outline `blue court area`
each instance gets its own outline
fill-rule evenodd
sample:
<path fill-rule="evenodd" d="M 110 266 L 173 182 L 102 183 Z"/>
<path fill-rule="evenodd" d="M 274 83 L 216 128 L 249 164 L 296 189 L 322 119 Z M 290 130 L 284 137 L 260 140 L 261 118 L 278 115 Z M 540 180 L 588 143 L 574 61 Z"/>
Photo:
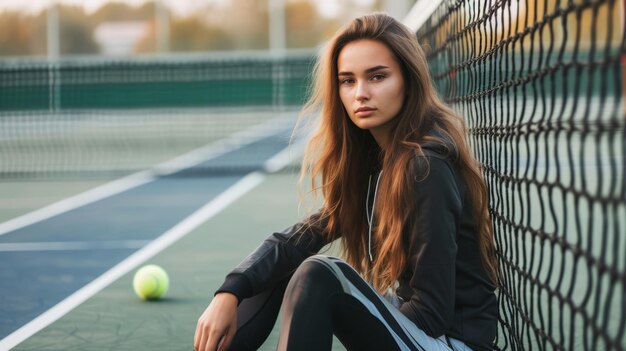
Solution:
<path fill-rule="evenodd" d="M 141 185 L 9 232 L 0 236 L 0 301 L 0 341 L 66 298 L 163 234 L 214 199 L 254 170 L 261 170 L 271 158 L 287 148 L 290 143 L 290 129 L 285 129 L 280 132 L 260 139 L 186 168 L 155 177 Z M 211 174 L 203 172 L 212 165 L 218 165 L 223 173 Z M 249 165 L 245 172 L 227 166 L 243 163 Z M 135 302 L 135 297 L 130 293 L 125 296 Z M 105 343 L 94 349 L 100 349 Z M 32 349 L 40 349 L 41 345 Z"/>

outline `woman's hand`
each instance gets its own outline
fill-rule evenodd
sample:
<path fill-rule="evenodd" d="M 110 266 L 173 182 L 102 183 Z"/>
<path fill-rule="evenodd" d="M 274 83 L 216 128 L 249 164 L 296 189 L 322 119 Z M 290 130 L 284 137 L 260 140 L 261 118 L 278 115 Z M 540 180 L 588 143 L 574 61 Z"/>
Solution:
<path fill-rule="evenodd" d="M 223 351 L 227 350 L 236 332 L 237 326 L 237 308 L 238 300 L 236 296 L 230 293 L 223 292 L 216 295 L 201 316 L 198 321 L 194 339 L 194 349 L 197 351 Z"/>

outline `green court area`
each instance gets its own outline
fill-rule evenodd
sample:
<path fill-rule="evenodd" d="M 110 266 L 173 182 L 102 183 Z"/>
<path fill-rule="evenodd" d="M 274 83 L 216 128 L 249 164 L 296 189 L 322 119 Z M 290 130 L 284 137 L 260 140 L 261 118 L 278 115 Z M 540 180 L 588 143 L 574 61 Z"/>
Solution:
<path fill-rule="evenodd" d="M 107 178 L 81 179 L 72 179 L 20 180 L 16 179 L 0 181 L 0 193 L 2 196 L 0 199 L 0 224 L 14 218 L 54 203 L 68 197 L 73 196 L 103 184 L 111 180 Z"/>
<path fill-rule="evenodd" d="M 225 275 L 272 232 L 288 227 L 304 215 L 304 205 L 300 206 L 296 173 L 269 175 L 265 181 L 227 208 L 148 261 L 166 269 L 170 277 L 170 289 L 162 300 L 151 302 L 145 302 L 136 297 L 132 288 L 132 277 L 136 268 L 52 324 L 17 346 L 16 350 L 193 350 L 193 337 L 197 319 L 210 301 L 214 292 L 222 282 Z M 278 338 L 278 329 L 276 326 L 261 350 L 275 350 Z M 69 195 L 89 186 L 89 182 L 77 182 L 74 189 L 67 188 L 64 195 Z M 333 350 L 344 350 L 343 346 L 335 339 Z M 50 191 L 50 197 L 63 193 L 60 189 L 55 195 Z"/>

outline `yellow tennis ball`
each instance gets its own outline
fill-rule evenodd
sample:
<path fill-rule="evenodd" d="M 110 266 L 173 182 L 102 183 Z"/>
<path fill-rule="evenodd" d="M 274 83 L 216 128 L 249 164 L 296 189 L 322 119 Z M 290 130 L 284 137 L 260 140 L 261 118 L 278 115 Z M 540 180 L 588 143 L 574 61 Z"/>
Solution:
<path fill-rule="evenodd" d="M 140 268 L 135 274 L 133 281 L 134 290 L 139 297 L 145 300 L 152 300 L 160 298 L 167 290 L 169 286 L 169 279 L 167 273 L 160 267 L 156 265 L 147 265 Z"/>

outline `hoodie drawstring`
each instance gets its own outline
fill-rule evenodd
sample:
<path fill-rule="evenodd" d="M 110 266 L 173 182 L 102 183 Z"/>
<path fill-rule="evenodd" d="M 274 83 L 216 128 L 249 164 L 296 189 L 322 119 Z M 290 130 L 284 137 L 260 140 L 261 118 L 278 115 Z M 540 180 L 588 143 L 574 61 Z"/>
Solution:
<path fill-rule="evenodd" d="M 368 190 L 366 200 L 366 212 L 368 224 L 368 251 L 370 262 L 373 262 L 373 258 L 371 250 L 371 246 L 372 228 L 373 224 L 374 212 L 379 184 L 380 179 L 382 174 L 382 169 L 378 176 L 374 192 L 374 197 L 373 201 L 371 215 L 369 209 L 369 201 L 371 182 L 371 173 L 368 180 Z"/>

